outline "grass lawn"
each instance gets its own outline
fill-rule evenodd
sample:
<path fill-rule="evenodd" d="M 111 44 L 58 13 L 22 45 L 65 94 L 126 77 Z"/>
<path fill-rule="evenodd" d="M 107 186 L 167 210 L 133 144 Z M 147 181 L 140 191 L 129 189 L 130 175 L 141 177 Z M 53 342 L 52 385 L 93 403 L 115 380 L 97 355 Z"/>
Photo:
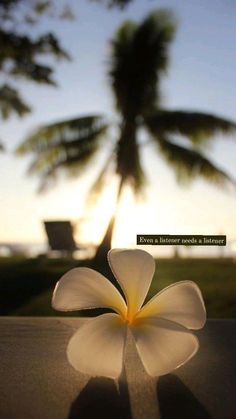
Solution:
<path fill-rule="evenodd" d="M 53 287 L 62 274 L 73 267 L 79 266 L 81 262 L 62 259 L 54 259 L 43 261 L 39 259 L 9 258 L 0 258 L 0 315 L 45 316 L 65 314 L 55 312 L 51 307 L 51 299 Z M 236 264 L 230 259 L 215 259 L 159 259 L 157 262 L 157 268 L 148 297 L 149 298 L 164 287 L 174 282 L 184 280 L 193 280 L 200 286 L 207 307 L 208 317 L 215 318 L 236 318 Z M 88 266 L 88 262 L 83 262 L 83 266 Z"/>

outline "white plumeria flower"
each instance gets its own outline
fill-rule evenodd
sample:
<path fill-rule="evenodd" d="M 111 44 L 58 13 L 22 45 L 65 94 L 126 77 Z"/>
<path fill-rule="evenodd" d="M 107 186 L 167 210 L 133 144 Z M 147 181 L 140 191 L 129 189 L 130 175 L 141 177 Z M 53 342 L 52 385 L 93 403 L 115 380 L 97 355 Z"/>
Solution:
<path fill-rule="evenodd" d="M 113 284 L 102 275 L 94 270 L 85 267 L 72 269 L 58 281 L 53 294 L 52 305 L 55 309 L 63 311 L 71 311 L 92 308 L 105 307 L 113 309 L 116 313 L 107 313 L 88 320 L 70 339 L 67 349 L 68 360 L 76 370 L 94 376 L 104 376 L 117 379 L 122 372 L 125 342 L 128 327 L 133 335 L 137 350 L 147 373 L 152 376 L 160 376 L 168 373 L 187 362 L 197 352 L 199 345 L 198 340 L 188 329 L 201 329 L 206 321 L 206 311 L 201 293 L 197 285 L 190 281 L 181 281 L 169 286 L 154 296 L 149 302 L 142 306 L 149 289 L 155 269 L 155 261 L 149 253 L 139 249 L 134 250 L 112 249 L 108 254 L 108 262 L 125 295 L 126 302 Z"/>

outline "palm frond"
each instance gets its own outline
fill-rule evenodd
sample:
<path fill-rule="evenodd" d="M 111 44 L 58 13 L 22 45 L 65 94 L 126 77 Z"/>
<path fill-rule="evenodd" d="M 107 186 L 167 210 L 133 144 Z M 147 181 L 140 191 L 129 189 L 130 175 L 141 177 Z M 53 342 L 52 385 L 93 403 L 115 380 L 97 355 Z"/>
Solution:
<path fill-rule="evenodd" d="M 67 175 L 74 176 L 82 172 L 85 167 L 90 161 L 97 151 L 108 127 L 100 116 L 90 116 L 88 117 L 80 118 L 49 125 L 41 128 L 26 139 L 17 149 L 17 154 L 23 154 L 30 153 L 34 155 L 33 160 L 28 170 L 30 174 L 39 174 L 41 178 L 41 183 L 40 190 L 43 190 L 51 182 L 50 178 L 56 179 L 58 171 L 62 169 Z"/>
<path fill-rule="evenodd" d="M 166 136 L 163 136 L 158 138 L 156 143 L 161 153 L 166 160 L 169 165 L 175 170 L 177 176 L 177 180 L 181 183 L 186 183 L 192 180 L 197 177 L 201 176 L 206 180 L 215 184 L 222 187 L 226 186 L 228 184 L 233 183 L 236 187 L 236 183 L 234 179 L 224 171 L 218 167 L 211 161 L 198 151 L 192 149 L 186 148 L 174 142 L 169 140 Z"/>
<path fill-rule="evenodd" d="M 28 173 L 33 174 L 39 174 L 41 179 L 39 187 L 39 192 L 42 192 L 50 186 L 52 178 L 54 181 L 58 178 L 58 174 L 64 172 L 67 176 L 72 177 L 77 176 L 82 173 L 86 166 L 91 160 L 94 156 L 98 149 L 98 143 L 93 143 L 90 147 L 83 150 L 72 151 L 74 152 L 54 148 L 38 156 L 31 164 L 28 170 Z"/>
<path fill-rule="evenodd" d="M 145 122 L 149 129 L 154 135 L 173 134 L 179 134 L 186 137 L 194 144 L 204 144 L 205 140 L 209 140 L 215 135 L 220 133 L 225 134 L 236 133 L 236 123 L 227 119 L 222 118 L 218 116 L 206 113 L 195 112 L 191 112 L 180 110 L 157 110 L 156 112 L 146 117 Z"/>
<path fill-rule="evenodd" d="M 159 96 L 158 88 L 157 84 L 162 73 L 166 71 L 168 64 L 168 48 L 175 31 L 175 24 L 172 15 L 169 11 L 162 10 L 150 14 L 139 26 L 132 22 L 126 22 L 120 29 L 112 41 L 111 46 L 110 76 L 116 99 L 116 104 L 119 111 L 127 118 L 135 117 L 146 113 L 147 109 L 152 108 L 156 102 Z"/>
<path fill-rule="evenodd" d="M 51 148 L 59 146 L 65 148 L 75 146 L 75 147 L 80 145 L 80 141 L 93 141 L 99 135 L 104 133 L 108 126 L 104 121 L 103 117 L 99 115 L 91 115 L 93 116 L 80 117 L 43 126 L 32 133 L 18 146 L 16 152 L 20 155 L 31 153 L 41 153 Z"/>

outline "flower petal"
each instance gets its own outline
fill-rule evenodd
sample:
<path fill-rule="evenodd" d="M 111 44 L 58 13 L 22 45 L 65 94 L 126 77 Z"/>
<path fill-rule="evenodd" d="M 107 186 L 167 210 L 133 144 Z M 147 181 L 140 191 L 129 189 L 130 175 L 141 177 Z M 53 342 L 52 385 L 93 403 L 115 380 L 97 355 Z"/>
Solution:
<path fill-rule="evenodd" d="M 91 269 L 81 267 L 83 268 L 75 268 L 66 273 L 58 282 L 53 293 L 52 304 L 53 308 L 63 311 L 68 311 L 84 309 L 88 308 L 105 307 L 111 308 L 122 315 L 125 316 L 127 309 L 125 302 L 118 290 L 114 287 L 112 283 L 99 273 Z"/>
<path fill-rule="evenodd" d="M 197 351 L 199 346 L 197 338 L 185 328 L 178 324 L 168 320 L 157 318 L 145 318 L 137 321 L 136 325 L 130 327 L 134 337 L 137 349 L 143 364 L 148 374 L 152 376 L 160 376 L 168 373 L 187 362 Z"/>
<path fill-rule="evenodd" d="M 137 313 L 144 301 L 150 286 L 155 269 L 155 262 L 152 256 L 148 253 L 139 249 L 132 250 L 118 249 L 111 249 L 108 254 L 108 260 L 113 273 L 121 286 L 124 292 L 126 298 L 128 309 L 128 315 L 132 316 Z"/>
<path fill-rule="evenodd" d="M 126 337 L 127 327 L 118 314 L 108 313 L 89 320 L 81 327 L 72 337 L 68 344 L 67 351 L 68 360 L 75 369 L 83 373 L 95 376 L 103 376 L 113 378 L 117 378 L 120 374 L 122 370 L 123 360 L 124 345 Z"/>
<path fill-rule="evenodd" d="M 206 320 L 206 310 L 200 289 L 193 281 L 181 281 L 167 287 L 151 299 L 141 310 L 138 314 L 136 318 L 153 317 L 159 317 L 171 320 L 191 329 L 198 329 L 202 328 Z"/>

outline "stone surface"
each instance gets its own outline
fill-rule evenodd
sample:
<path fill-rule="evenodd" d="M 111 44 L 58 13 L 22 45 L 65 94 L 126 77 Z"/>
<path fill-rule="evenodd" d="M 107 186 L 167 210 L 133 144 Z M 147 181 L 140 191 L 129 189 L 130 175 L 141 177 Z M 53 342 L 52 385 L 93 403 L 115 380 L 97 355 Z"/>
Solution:
<path fill-rule="evenodd" d="M 126 355 L 126 375 L 117 383 L 110 379 L 94 378 L 77 373 L 68 363 L 66 357 L 66 348 L 69 338 L 85 319 L 71 318 L 19 318 L 1 317 L 0 322 L 0 419 L 86 419 L 90 418 L 117 419 L 152 419 L 161 417 L 163 419 L 236 419 L 236 320 L 210 320 L 202 331 L 197 332 L 200 342 L 200 350 L 190 362 L 173 373 L 156 380 L 148 377 L 144 371 L 130 338 Z"/>

